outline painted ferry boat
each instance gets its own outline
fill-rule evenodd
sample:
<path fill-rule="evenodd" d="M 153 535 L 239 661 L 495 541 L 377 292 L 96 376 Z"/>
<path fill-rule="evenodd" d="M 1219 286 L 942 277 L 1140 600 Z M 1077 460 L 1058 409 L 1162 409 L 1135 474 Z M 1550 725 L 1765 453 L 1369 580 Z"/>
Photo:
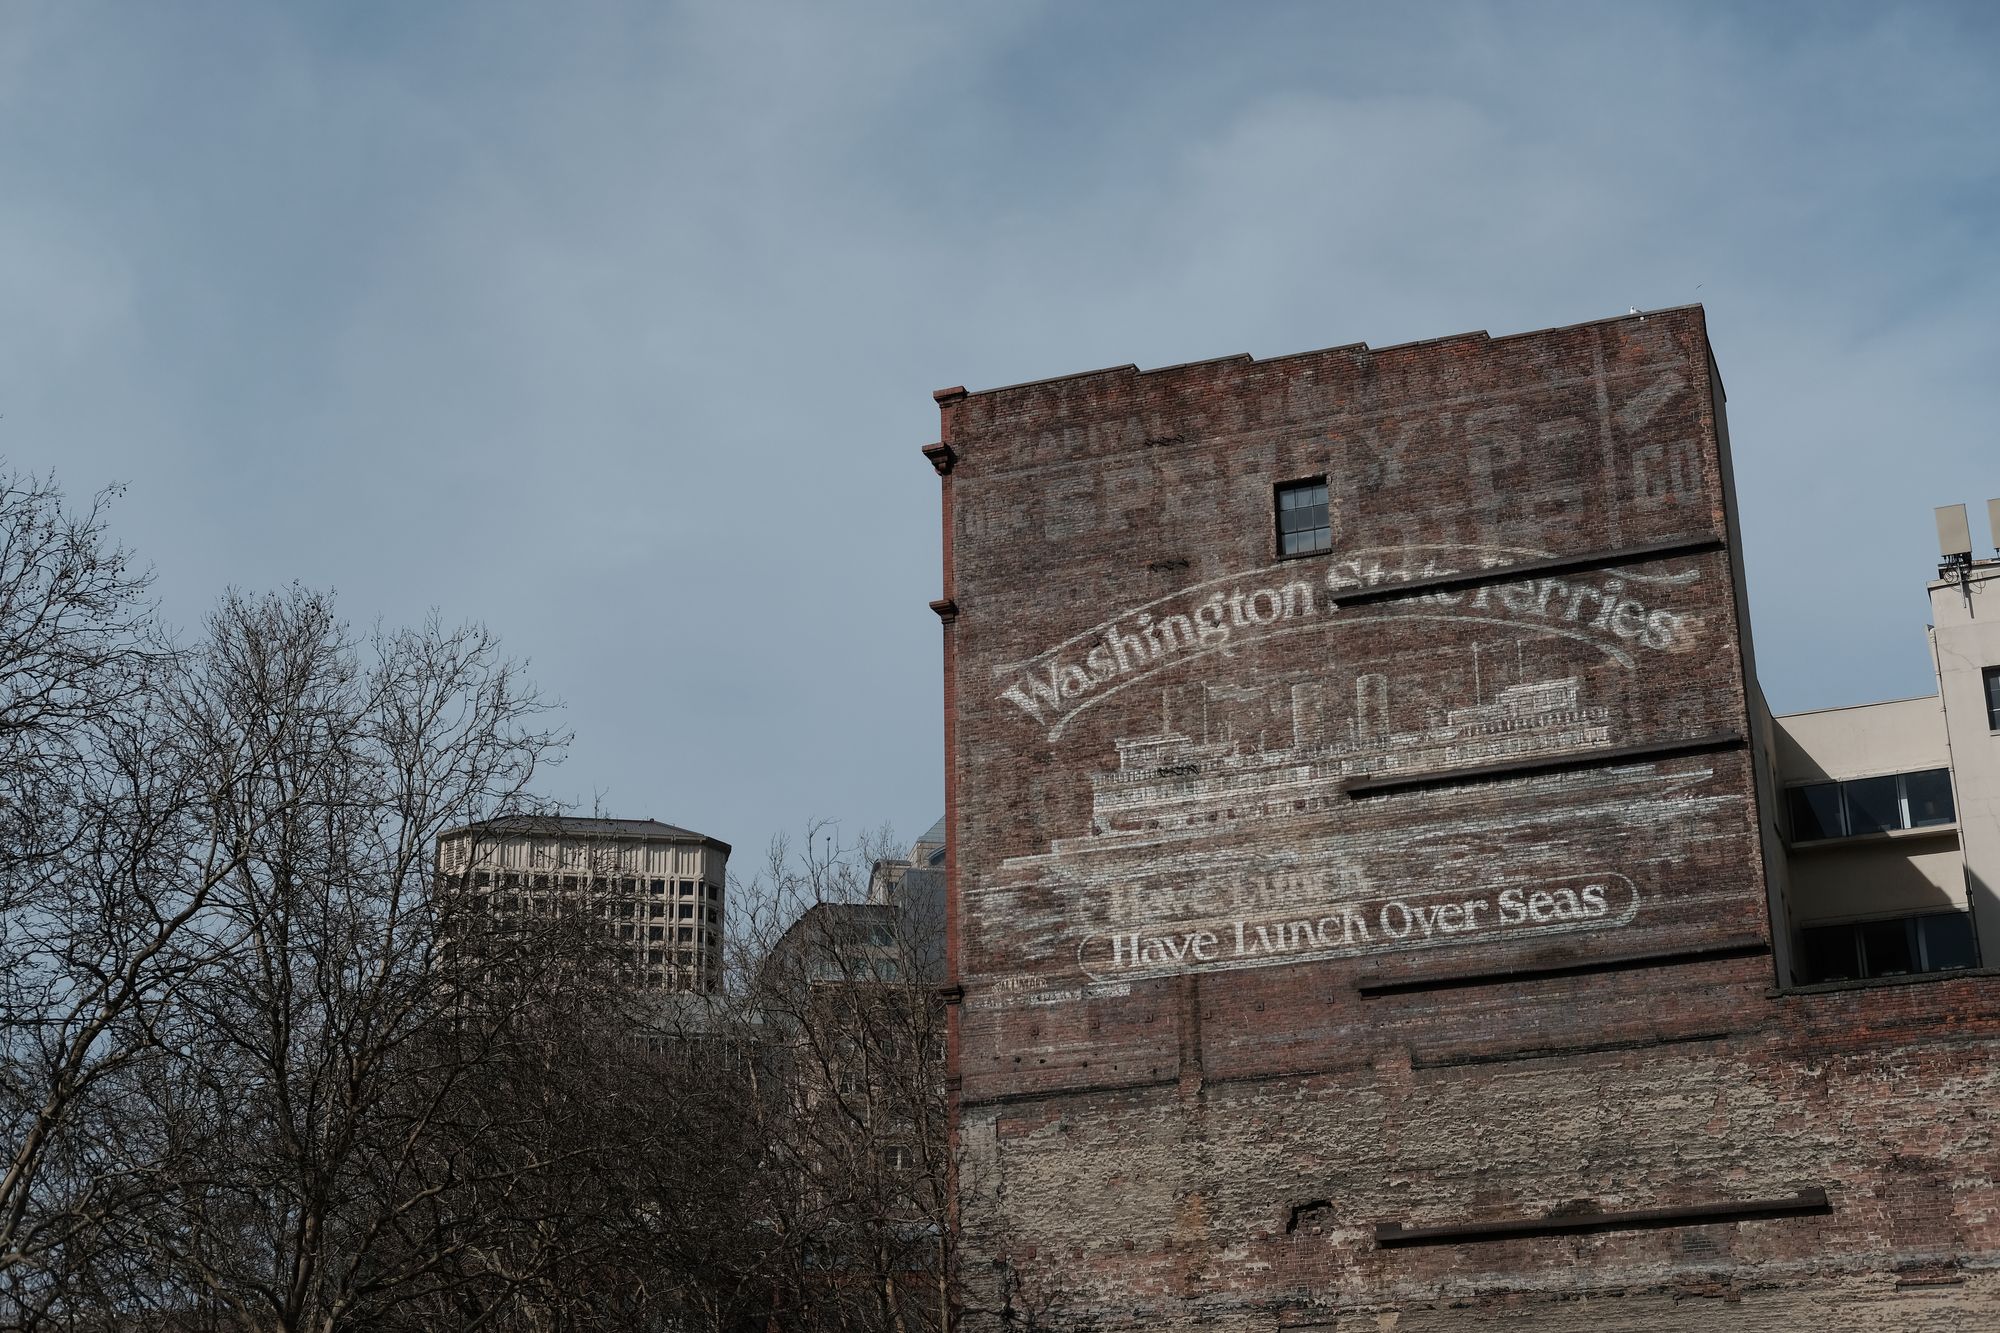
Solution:
<path fill-rule="evenodd" d="M 1134 835 L 1153 837 L 1209 832 L 1219 825 L 1308 813 L 1347 800 L 1341 789 L 1347 780 L 1420 773 L 1605 747 L 1610 743 L 1609 709 L 1583 705 L 1576 677 L 1525 682 L 1499 689 L 1489 701 L 1450 709 L 1421 730 L 1397 733 L 1365 726 L 1370 689 L 1380 690 L 1373 714 L 1385 713 L 1386 682 L 1367 676 L 1357 688 L 1364 705 L 1338 741 L 1316 736 L 1304 717 L 1305 703 L 1295 698 L 1293 744 L 1275 749 L 1249 746 L 1233 736 L 1199 740 L 1175 730 L 1117 741 L 1118 767 L 1091 776 L 1092 804 L 1091 833 L 1083 838 L 1059 839 L 1051 850 L 1060 853 Z"/>

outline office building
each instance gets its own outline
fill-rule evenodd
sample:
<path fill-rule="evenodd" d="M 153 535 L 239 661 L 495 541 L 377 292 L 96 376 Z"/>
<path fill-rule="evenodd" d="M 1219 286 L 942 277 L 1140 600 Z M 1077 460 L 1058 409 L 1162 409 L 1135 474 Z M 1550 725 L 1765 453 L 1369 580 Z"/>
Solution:
<path fill-rule="evenodd" d="M 601 921 L 630 979 L 649 989 L 706 993 L 718 989 L 722 979 L 726 872 L 730 846 L 715 838 L 657 821 L 563 816 L 513 816 L 462 826 L 438 838 L 440 881 L 462 895 L 473 916 L 502 925 L 578 914 Z"/>

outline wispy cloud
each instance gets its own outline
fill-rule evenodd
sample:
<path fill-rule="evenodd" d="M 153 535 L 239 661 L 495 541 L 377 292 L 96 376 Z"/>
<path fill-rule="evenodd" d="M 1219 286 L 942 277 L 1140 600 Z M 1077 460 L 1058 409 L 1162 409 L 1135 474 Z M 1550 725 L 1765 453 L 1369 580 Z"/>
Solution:
<path fill-rule="evenodd" d="M 2000 492 L 1989 440 L 2000 338 L 1990 240 L 2000 205 L 1996 26 L 1983 8 L 1428 5 L 1395 7 L 606 5 L 7 7 L 0 28 L 0 451 L 86 487 L 116 476 L 135 483 L 120 520 L 188 619 L 220 585 L 297 578 L 338 587 L 356 617 L 410 617 L 431 604 L 491 622 L 568 704 L 581 739 L 561 785 L 749 844 L 816 813 L 923 828 L 940 802 L 936 483 L 914 452 L 935 430 L 931 387 L 993 384 L 1105 365 L 1528 328 L 1701 299 L 1729 385 L 1762 676 L 1780 708 L 1924 690 L 1921 583 L 1929 561 L 1929 506 Z"/>

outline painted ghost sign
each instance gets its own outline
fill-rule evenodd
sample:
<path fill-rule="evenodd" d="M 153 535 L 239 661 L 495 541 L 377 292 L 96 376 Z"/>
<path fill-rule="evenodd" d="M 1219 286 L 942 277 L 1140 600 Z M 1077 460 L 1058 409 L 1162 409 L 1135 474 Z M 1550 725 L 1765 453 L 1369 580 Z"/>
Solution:
<path fill-rule="evenodd" d="M 1410 947 L 1497 935 L 1519 935 L 1622 925 L 1634 920 L 1639 907 L 1637 887 L 1622 874 L 1605 872 L 1553 880 L 1543 885 L 1519 884 L 1476 891 L 1470 895 L 1409 893 L 1323 905 L 1321 915 L 1268 913 L 1260 917 L 1223 918 L 1195 924 L 1152 925 L 1085 937 L 1078 945 L 1079 968 L 1094 981 L 1108 981 L 1167 974 L 1195 966 L 1236 967 L 1357 955 L 1374 947 Z"/>
<path fill-rule="evenodd" d="M 1206 581 L 1153 601 L 1086 629 L 1025 662 L 995 665 L 994 674 L 1009 681 L 1000 695 L 1046 726 L 1053 741 L 1079 711 L 1168 669 L 1257 641 L 1321 628 L 1338 610 L 1338 594 L 1436 578 L 1440 573 L 1549 561 L 1549 554 L 1474 547 L 1356 551 L 1330 562 L 1319 583 L 1297 575 L 1295 563 Z M 1418 614 L 1471 626 L 1511 623 L 1594 644 L 1622 666 L 1633 667 L 1633 649 L 1683 653 L 1696 647 L 1701 624 L 1699 612 L 1662 605 L 1658 597 L 1699 577 L 1695 570 L 1670 574 L 1630 571 L 1613 576 L 1552 576 L 1425 593 L 1405 615 Z"/>
<path fill-rule="evenodd" d="M 952 474 L 954 751 L 964 976 L 971 1010 L 1090 1000 L 1174 977 L 1307 965 L 1422 970 L 1468 952 L 1513 964 L 1722 938 L 1760 929 L 1756 856 L 1732 561 L 1702 343 L 1686 326 L 1661 320 L 1615 343 L 1570 331 L 1555 344 L 1474 342 L 1381 353 L 1337 351 L 1272 363 L 1229 362 L 1144 376 L 1125 370 L 1002 391 L 946 407 L 957 464 Z M 1274 488 L 1323 477 L 1331 498 L 1332 550 L 1279 560 L 1272 537 Z"/>

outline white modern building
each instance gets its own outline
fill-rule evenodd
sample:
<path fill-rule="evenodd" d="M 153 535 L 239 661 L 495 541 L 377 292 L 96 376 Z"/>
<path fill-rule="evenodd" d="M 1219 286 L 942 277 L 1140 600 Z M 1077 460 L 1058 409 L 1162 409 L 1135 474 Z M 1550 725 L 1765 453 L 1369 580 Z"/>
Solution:
<path fill-rule="evenodd" d="M 1943 564 L 1928 588 L 1931 605 L 1930 641 L 1938 691 L 1924 697 L 1783 715 L 1773 719 L 1789 923 L 1791 976 L 1797 984 L 1840 983 L 2000 965 L 2000 558 L 1973 559 L 1963 505 L 1939 510 Z M 2000 500 L 1988 506 L 2000 542 Z"/>

